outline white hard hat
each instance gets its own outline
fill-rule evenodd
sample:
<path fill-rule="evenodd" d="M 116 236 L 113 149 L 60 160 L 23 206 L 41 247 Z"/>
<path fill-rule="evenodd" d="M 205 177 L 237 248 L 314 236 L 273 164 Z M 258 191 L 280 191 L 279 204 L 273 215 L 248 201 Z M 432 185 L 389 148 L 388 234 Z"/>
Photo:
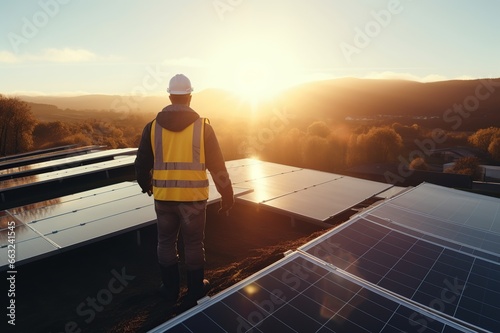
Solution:
<path fill-rule="evenodd" d="M 171 78 L 167 92 L 168 92 L 173 95 L 183 95 L 190 94 L 193 90 L 190 80 L 184 75 L 182 74 L 178 74 Z"/>

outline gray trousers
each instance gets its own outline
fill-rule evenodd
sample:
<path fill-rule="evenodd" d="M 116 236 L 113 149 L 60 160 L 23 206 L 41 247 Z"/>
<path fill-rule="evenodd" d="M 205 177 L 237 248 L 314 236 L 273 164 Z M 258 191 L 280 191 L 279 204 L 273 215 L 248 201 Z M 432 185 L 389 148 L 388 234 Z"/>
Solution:
<path fill-rule="evenodd" d="M 165 267 L 175 264 L 179 261 L 178 248 L 177 248 L 179 233 L 181 233 L 184 246 L 184 257 L 187 270 L 195 270 L 203 268 L 205 263 L 204 238 L 204 234 L 206 218 L 206 201 L 188 202 L 183 202 L 161 201 L 155 200 L 155 209 L 157 216 L 158 242 L 157 250 L 158 260 L 159 264 Z"/>

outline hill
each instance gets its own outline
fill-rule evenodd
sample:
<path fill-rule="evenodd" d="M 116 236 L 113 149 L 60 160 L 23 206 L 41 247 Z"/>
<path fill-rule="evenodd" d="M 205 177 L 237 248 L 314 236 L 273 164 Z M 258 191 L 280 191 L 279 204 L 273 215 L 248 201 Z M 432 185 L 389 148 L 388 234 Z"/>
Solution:
<path fill-rule="evenodd" d="M 400 80 L 376 80 L 347 78 L 345 79 L 331 80 L 304 84 L 287 91 L 280 97 L 288 103 L 298 109 L 303 108 L 311 109 L 323 116 L 331 116 L 333 110 L 339 116 L 371 116 L 379 114 L 424 116 L 442 116 L 445 111 L 457 104 L 479 100 L 478 111 L 483 112 L 490 112 L 500 107 L 500 79 L 490 80 L 459 80 L 424 83 Z M 479 94 L 479 98 L 475 96 Z"/>
<path fill-rule="evenodd" d="M 500 79 L 466 80 L 458 80 L 424 83 L 412 81 L 343 78 L 339 79 L 306 83 L 287 90 L 279 94 L 273 99 L 259 105 L 260 114 L 265 114 L 275 108 L 286 108 L 299 118 L 344 120 L 348 117 L 352 119 L 361 118 L 373 119 L 383 117 L 396 118 L 400 117 L 412 119 L 416 117 L 434 119 L 451 127 L 459 122 L 458 118 L 467 119 L 467 127 L 478 127 L 478 122 L 493 124 L 500 122 Z M 92 95 L 69 97 L 43 96 L 19 96 L 23 101 L 30 102 L 34 113 L 48 118 L 67 117 L 78 119 L 89 116 L 88 110 L 113 110 L 119 112 L 130 112 L 137 111 L 154 114 L 170 103 L 166 94 L 163 96 L 138 96 Z M 243 101 L 234 93 L 218 89 L 207 89 L 193 95 L 192 107 L 207 117 L 247 117 L 252 112 L 248 101 Z M 65 111 L 55 110 L 54 106 Z M 454 107 L 461 111 L 455 112 Z"/>

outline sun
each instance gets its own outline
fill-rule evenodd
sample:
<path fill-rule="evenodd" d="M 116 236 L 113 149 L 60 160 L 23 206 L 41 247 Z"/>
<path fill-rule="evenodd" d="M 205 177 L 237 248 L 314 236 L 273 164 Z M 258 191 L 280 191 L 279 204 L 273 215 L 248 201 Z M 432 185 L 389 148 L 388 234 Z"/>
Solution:
<path fill-rule="evenodd" d="M 213 76 L 229 90 L 236 94 L 242 101 L 255 105 L 267 101 L 282 91 L 299 82 L 300 76 L 299 71 L 301 67 L 295 58 L 292 52 L 287 52 L 286 48 L 281 48 L 274 44 L 251 43 L 247 42 L 239 45 L 233 44 L 220 49 L 212 63 Z"/>
<path fill-rule="evenodd" d="M 261 102 L 271 97 L 279 92 L 283 88 L 284 84 L 277 75 L 276 71 L 271 68 L 270 64 L 266 63 L 261 60 L 248 59 L 238 64 L 237 63 L 234 80 L 235 84 L 232 90 L 240 96 L 244 101 L 253 102 Z"/>

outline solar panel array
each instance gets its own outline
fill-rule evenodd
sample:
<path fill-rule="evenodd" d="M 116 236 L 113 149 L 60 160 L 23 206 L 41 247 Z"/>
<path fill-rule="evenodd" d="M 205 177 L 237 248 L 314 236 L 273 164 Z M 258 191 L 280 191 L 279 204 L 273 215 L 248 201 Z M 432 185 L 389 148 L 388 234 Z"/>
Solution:
<path fill-rule="evenodd" d="M 1 167 L 0 176 L 0 209 L 3 210 L 44 200 L 51 199 L 100 186 L 108 185 L 127 180 L 132 180 L 135 174 L 133 165 L 137 148 L 128 148 L 104 150 L 95 150 L 98 146 L 89 146 L 70 149 L 64 149 L 48 153 L 44 153 L 17 159 L 15 158 L 5 162 L 19 161 L 7 168 Z"/>
<path fill-rule="evenodd" d="M 150 332 L 406 332 L 495 332 L 500 326 L 500 256 L 493 243 L 498 236 L 500 199 L 448 189 L 429 184 L 422 184 L 357 215 L 349 221 L 317 238 L 283 259 L 223 292 L 205 300 L 200 305 L 154 329 Z M 475 231 L 472 239 L 461 237 L 470 231 Z"/>
<path fill-rule="evenodd" d="M 142 227 L 155 221 L 152 199 L 142 194 L 137 184 L 125 182 L 52 199 L 6 210 L 1 217 L 6 222 L 0 225 L 0 267 L 5 268 L 7 261 L 7 222 L 16 221 L 17 263 L 27 262 L 43 256 L 52 254 L 133 229 Z M 356 179 L 339 175 L 248 159 L 227 162 L 228 171 L 232 180 L 235 194 L 241 201 L 259 205 L 265 208 L 311 220 L 321 222 L 384 190 L 391 189 L 390 185 Z M 1 181 L 2 200 L 12 197 L 21 190 L 23 194 L 38 192 L 41 185 L 49 186 L 54 182 L 60 185 L 66 180 L 97 173 L 109 172 L 115 168 L 132 165 L 135 157 L 125 155 L 111 160 L 42 173 L 30 176 Z M 32 169 L 37 170 L 67 162 L 78 164 L 80 160 L 86 160 L 91 156 L 113 156 L 132 152 L 124 149 L 96 153 L 34 164 Z M 210 176 L 210 203 L 221 199 L 216 189 Z M 348 191 L 350 195 L 345 195 L 346 189 L 358 187 L 358 191 Z M 36 159 L 36 155 L 29 159 Z"/>
<path fill-rule="evenodd" d="M 391 198 L 366 211 L 297 250 L 280 261 L 159 327 L 154 332 L 261 332 L 276 331 L 307 332 L 447 332 L 495 331 L 500 325 L 497 315 L 500 311 L 500 200 L 492 198 L 425 184 L 393 196 L 401 190 L 390 185 L 340 175 L 248 159 L 226 162 L 238 201 L 321 224 L 369 198 Z M 153 199 L 142 193 L 135 182 L 123 182 L 116 184 L 0 212 L 0 271 L 7 268 L 8 222 L 16 222 L 16 263 L 23 263 L 155 223 Z M 26 184 L 2 182 L 4 190 L 26 187 L 106 170 L 123 164 L 132 165 L 134 156 L 129 156 L 110 161 L 37 175 L 28 179 Z M 220 197 L 210 177 L 210 203 L 218 201 Z"/>
<path fill-rule="evenodd" d="M 151 198 L 141 193 L 140 189 L 137 184 L 128 182 L 114 185 L 27 206 L 5 211 L 5 219 L 16 221 L 16 263 L 21 264 L 51 254 L 55 254 L 61 250 L 65 250 L 75 245 L 82 245 L 89 241 L 96 241 L 104 237 L 146 225 L 155 221 L 154 211 Z M 2 229 L 0 233 L 0 266 L 5 269 L 7 254 L 7 229 Z"/>
<path fill-rule="evenodd" d="M 24 263 L 102 239 L 140 228 L 156 222 L 153 198 L 141 193 L 140 187 L 133 181 L 120 183 L 55 199 L 5 211 L 0 216 L 0 225 L 4 228 L 0 230 L 0 270 L 6 269 L 7 265 L 8 237 L 8 230 L 6 226 L 9 221 L 16 221 L 16 261 L 18 265 Z M 220 195 L 212 183 L 209 187 L 209 205 L 220 200 Z M 251 189 L 235 187 L 234 191 L 236 196 L 247 192 Z"/>

